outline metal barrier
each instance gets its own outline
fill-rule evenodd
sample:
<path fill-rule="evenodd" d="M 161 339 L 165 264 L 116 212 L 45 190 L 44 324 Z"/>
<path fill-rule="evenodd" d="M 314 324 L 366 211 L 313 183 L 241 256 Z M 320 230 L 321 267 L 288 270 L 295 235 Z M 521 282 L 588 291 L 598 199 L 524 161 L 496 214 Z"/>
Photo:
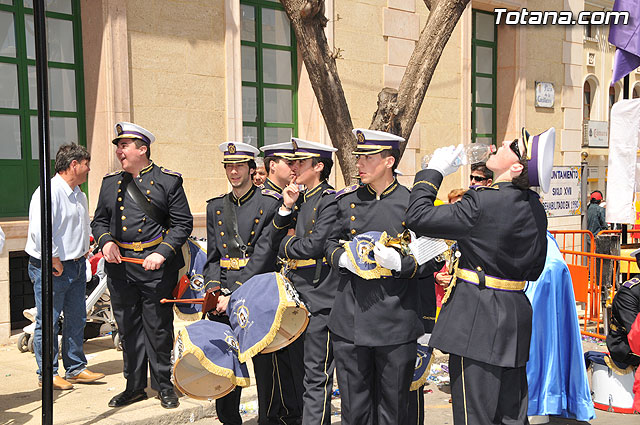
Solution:
<path fill-rule="evenodd" d="M 633 272 L 632 268 L 635 264 L 635 258 L 623 256 L 618 256 L 579 251 L 560 249 L 568 265 L 573 284 L 574 293 L 576 301 L 585 303 L 584 315 L 580 318 L 581 322 L 581 334 L 605 340 L 608 329 L 608 323 L 606 315 L 606 308 L 609 308 L 615 294 L 616 284 L 619 275 L 622 282 L 628 280 Z"/>

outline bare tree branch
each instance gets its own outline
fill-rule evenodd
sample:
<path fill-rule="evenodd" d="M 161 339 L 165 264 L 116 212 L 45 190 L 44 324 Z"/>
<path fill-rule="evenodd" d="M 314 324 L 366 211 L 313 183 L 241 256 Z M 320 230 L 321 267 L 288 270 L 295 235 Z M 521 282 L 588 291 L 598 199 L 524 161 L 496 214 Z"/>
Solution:
<path fill-rule="evenodd" d="M 337 155 L 344 178 L 345 184 L 349 184 L 352 178 L 356 173 L 355 161 L 351 152 L 356 148 L 356 140 L 351 132 L 353 126 L 349 111 L 333 54 L 328 45 L 324 32 L 327 19 L 324 15 L 324 0 L 280 0 L 289 18 L 296 35 L 299 47 L 316 97 L 334 147 L 338 149 Z"/>
<path fill-rule="evenodd" d="M 436 2 L 433 9 L 417 43 L 399 87 L 396 100 L 386 96 L 384 101 L 378 103 L 378 109 L 374 115 L 370 128 L 386 131 L 399 135 L 408 140 L 416 120 L 427 90 L 444 48 L 452 32 L 470 0 L 453 0 L 445 1 L 441 0 Z M 402 153 L 406 147 L 406 143 L 401 146 Z"/>

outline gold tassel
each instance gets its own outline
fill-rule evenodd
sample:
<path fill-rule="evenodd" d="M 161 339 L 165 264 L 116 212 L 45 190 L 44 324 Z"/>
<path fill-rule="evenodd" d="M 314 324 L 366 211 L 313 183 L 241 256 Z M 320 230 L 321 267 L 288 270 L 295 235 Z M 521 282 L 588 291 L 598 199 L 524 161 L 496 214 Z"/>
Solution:
<path fill-rule="evenodd" d="M 456 256 L 454 260 L 450 262 L 451 268 L 452 269 L 448 272 L 452 275 L 452 279 L 449 285 L 446 289 L 445 293 L 442 300 L 442 304 L 444 307 L 444 305 L 448 300 L 456 284 L 457 280 L 456 274 L 458 266 L 458 258 L 460 258 Z"/>

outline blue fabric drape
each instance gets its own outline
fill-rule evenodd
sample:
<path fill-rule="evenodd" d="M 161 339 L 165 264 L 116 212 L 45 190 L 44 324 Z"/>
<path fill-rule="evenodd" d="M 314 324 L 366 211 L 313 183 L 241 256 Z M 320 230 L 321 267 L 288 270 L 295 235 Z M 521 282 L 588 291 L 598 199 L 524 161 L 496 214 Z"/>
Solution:
<path fill-rule="evenodd" d="M 585 421 L 592 420 L 595 416 L 583 355 L 580 331 L 570 273 L 556 242 L 549 232 L 547 233 L 548 243 L 547 256 L 543 272 L 537 281 L 529 283 L 525 292 L 533 307 L 533 321 L 529 360 L 527 364 L 528 391 L 529 395 L 528 415 L 555 415 Z"/>

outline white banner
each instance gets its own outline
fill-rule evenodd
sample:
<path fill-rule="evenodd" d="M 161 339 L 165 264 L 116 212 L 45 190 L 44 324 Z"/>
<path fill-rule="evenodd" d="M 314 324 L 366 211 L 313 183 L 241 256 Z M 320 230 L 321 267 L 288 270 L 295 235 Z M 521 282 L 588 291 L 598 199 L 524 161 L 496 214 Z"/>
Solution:
<path fill-rule="evenodd" d="M 635 222 L 634 196 L 636 189 L 636 183 L 640 175 L 637 169 L 638 132 L 640 125 L 640 99 L 630 99 L 617 101 L 611 109 L 610 118 L 610 141 L 608 163 L 606 220 L 609 223 L 625 223 L 629 224 Z"/>

